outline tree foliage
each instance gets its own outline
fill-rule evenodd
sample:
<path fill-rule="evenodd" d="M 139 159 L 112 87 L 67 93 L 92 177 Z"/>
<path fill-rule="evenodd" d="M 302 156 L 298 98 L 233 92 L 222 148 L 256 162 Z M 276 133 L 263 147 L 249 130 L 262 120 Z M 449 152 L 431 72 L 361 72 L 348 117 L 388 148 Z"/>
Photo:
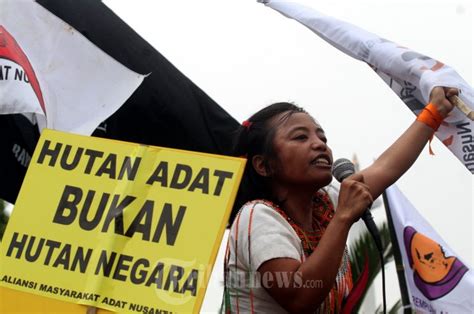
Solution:
<path fill-rule="evenodd" d="M 377 275 L 381 271 L 381 267 L 379 253 L 371 236 L 368 232 L 364 232 L 350 247 L 350 260 L 352 269 L 353 281 L 355 282 L 360 277 L 366 257 L 368 258 L 369 270 L 369 277 L 367 285 L 367 288 L 361 298 L 363 300 L 369 288 Z M 385 249 L 383 253 L 384 257 L 384 264 L 386 264 L 394 258 L 390 235 L 388 226 L 385 222 L 379 229 L 382 245 Z M 361 301 L 355 309 L 358 310 L 362 302 Z"/>
<path fill-rule="evenodd" d="M 0 199 L 0 242 L 3 237 L 4 232 L 7 224 L 8 222 L 9 217 L 6 212 L 6 205 L 4 201 Z"/>

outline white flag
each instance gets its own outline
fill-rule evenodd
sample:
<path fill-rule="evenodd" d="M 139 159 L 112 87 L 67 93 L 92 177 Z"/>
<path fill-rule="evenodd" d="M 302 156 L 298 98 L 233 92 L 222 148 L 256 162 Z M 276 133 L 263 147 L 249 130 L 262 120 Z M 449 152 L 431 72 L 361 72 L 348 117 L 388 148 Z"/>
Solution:
<path fill-rule="evenodd" d="M 285 16 L 294 19 L 306 26 L 327 42 L 347 54 L 370 65 L 376 72 L 406 104 L 416 115 L 428 103 L 431 90 L 436 86 L 444 86 L 458 88 L 461 92 L 459 96 L 466 104 L 470 110 L 474 110 L 474 89 L 452 68 L 436 60 L 396 44 L 348 23 L 323 14 L 313 9 L 291 1 L 269 0 L 258 0 Z M 451 150 L 470 172 L 474 174 L 474 122 L 466 117 L 463 113 L 456 108 L 438 129 L 436 136 Z"/>
<path fill-rule="evenodd" d="M 141 83 L 144 77 L 126 68 L 98 48 L 77 31 L 44 8 L 32 0 L 1 0 L 0 5 L 0 114 L 22 113 L 38 123 L 40 129 L 45 127 L 89 136 L 99 124 L 118 109 L 125 102 Z"/>
<path fill-rule="evenodd" d="M 474 275 L 472 269 L 465 264 L 449 247 L 430 225 L 416 210 L 394 184 L 386 192 L 387 200 L 401 254 L 404 267 L 410 302 L 414 310 L 431 313 L 472 313 L 474 306 Z"/>

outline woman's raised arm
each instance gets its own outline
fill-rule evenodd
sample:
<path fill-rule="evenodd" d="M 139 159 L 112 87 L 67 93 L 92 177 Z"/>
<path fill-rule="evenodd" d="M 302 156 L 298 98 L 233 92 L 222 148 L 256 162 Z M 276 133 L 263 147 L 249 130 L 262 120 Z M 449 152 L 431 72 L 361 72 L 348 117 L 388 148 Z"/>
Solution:
<path fill-rule="evenodd" d="M 453 104 L 449 102 L 448 97 L 458 94 L 457 89 L 439 87 L 435 87 L 432 91 L 430 97 L 430 105 L 426 106 L 424 110 L 425 112 L 420 114 L 416 121 L 412 123 L 410 127 L 369 167 L 361 171 L 363 175 L 365 183 L 369 186 L 371 193 L 374 199 L 380 195 L 387 187 L 391 185 L 407 171 L 415 161 L 422 151 L 427 142 L 431 139 L 435 130 L 443 118 L 445 118 L 453 108 Z M 419 118 L 423 114 L 423 118 Z"/>

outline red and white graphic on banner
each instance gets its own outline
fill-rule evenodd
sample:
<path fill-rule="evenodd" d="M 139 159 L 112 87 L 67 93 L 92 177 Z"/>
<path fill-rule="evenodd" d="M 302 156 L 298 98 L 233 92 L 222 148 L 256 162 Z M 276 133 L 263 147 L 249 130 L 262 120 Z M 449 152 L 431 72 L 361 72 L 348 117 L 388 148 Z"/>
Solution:
<path fill-rule="evenodd" d="M 25 112 L 37 112 L 45 114 L 45 106 L 42 91 L 34 70 L 28 58 L 12 35 L 6 30 L 4 26 L 0 25 L 0 81 L 2 93 L 3 104 L 10 103 L 15 103 L 14 112 L 10 113 Z"/>

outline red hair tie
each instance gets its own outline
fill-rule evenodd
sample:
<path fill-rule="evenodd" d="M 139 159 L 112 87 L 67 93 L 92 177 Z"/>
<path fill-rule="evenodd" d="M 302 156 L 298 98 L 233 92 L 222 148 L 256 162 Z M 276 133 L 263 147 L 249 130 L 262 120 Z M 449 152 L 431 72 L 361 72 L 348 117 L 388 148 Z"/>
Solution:
<path fill-rule="evenodd" d="M 246 120 L 242 122 L 242 126 L 246 128 L 248 130 L 249 130 L 251 126 L 251 125 L 254 123 L 248 120 Z"/>

